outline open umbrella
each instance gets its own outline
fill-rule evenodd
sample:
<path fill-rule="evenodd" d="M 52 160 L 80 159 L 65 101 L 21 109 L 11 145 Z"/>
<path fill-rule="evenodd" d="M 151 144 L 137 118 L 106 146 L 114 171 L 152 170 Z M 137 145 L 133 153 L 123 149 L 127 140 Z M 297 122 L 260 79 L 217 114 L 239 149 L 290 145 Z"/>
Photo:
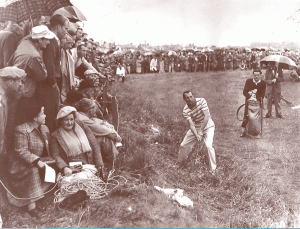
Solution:
<path fill-rule="evenodd" d="M 255 47 L 255 48 L 250 49 L 253 51 L 261 51 L 260 48 Z"/>
<path fill-rule="evenodd" d="M 172 55 L 176 56 L 178 54 L 174 51 L 169 51 L 168 54 L 168 56 L 172 56 Z"/>
<path fill-rule="evenodd" d="M 263 51 L 268 51 L 270 49 L 267 47 L 260 47 L 260 50 Z"/>
<path fill-rule="evenodd" d="M 290 69 L 297 68 L 297 67 L 294 61 L 289 58 L 285 56 L 279 55 L 271 55 L 262 59 L 260 62 L 261 65 L 264 64 L 266 65 L 271 62 L 274 62 L 277 67 L 279 68 L 286 69 Z"/>
<path fill-rule="evenodd" d="M 154 52 L 146 52 L 142 55 L 147 56 L 155 55 L 152 53 Z"/>
<path fill-rule="evenodd" d="M 58 9 L 67 6 L 72 6 L 70 0 L 5 0 L 0 2 L 0 21 L 12 21 L 16 23 L 20 23 L 30 18 L 43 15 L 44 16 L 52 16 L 53 13 Z"/>
<path fill-rule="evenodd" d="M 67 17 L 72 20 L 74 18 L 75 18 L 81 21 L 86 21 L 86 19 L 82 12 L 75 6 L 68 6 L 61 8 L 55 11 L 54 14 L 60 14 Z"/>
<path fill-rule="evenodd" d="M 275 48 L 271 47 L 269 47 L 269 50 L 273 51 L 277 50 Z"/>
<path fill-rule="evenodd" d="M 247 52 L 251 52 L 251 49 L 246 47 L 245 48 L 246 53 Z"/>
<path fill-rule="evenodd" d="M 123 55 L 125 53 L 121 50 L 116 50 L 118 51 L 114 51 L 113 54 L 116 55 Z"/>
<path fill-rule="evenodd" d="M 194 49 L 190 48 L 184 48 L 183 51 L 188 52 L 193 52 L 194 54 Z"/>
<path fill-rule="evenodd" d="M 212 52 L 213 52 L 213 50 L 209 48 L 204 48 L 201 52 L 205 53 Z"/>
<path fill-rule="evenodd" d="M 141 55 L 141 51 L 140 50 L 136 50 L 132 53 L 135 55 Z"/>

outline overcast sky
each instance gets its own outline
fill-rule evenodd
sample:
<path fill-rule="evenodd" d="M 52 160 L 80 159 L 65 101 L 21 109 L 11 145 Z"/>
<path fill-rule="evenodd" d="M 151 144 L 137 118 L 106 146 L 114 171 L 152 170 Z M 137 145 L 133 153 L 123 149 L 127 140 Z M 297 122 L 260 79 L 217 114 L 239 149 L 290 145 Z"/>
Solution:
<path fill-rule="evenodd" d="M 271 42 L 276 42 L 291 41 L 296 42 L 300 41 L 300 23 L 296 22 L 300 19 L 300 0 L 71 0 L 72 3 L 80 9 L 87 19 L 84 23 L 84 30 L 93 38 L 98 41 L 116 42 L 118 44 L 127 44 L 129 43 L 138 44 L 147 42 L 152 45 L 173 44 L 180 44 L 185 45 L 192 42 L 198 46 L 207 46 L 214 45 L 218 46 L 237 45 L 243 45 L 248 46 L 252 41 Z M 292 16 L 297 20 L 288 20 Z"/>

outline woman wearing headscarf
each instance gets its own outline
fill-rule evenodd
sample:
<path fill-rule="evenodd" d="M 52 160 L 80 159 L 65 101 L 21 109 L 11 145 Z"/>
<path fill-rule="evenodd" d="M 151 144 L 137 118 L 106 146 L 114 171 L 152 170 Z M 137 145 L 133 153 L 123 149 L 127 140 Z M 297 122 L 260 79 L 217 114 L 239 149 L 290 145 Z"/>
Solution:
<path fill-rule="evenodd" d="M 46 157 L 50 156 L 48 143 L 50 136 L 48 127 L 44 125 L 46 116 L 44 113 L 44 108 L 39 105 L 31 105 L 27 107 L 26 116 L 26 122 L 16 127 L 15 132 L 15 153 L 12 157 L 11 163 L 8 174 L 10 187 L 13 195 L 19 198 L 24 198 L 22 199 L 17 199 L 13 197 L 7 192 L 8 201 L 13 205 L 19 207 L 28 205 L 27 206 L 28 213 L 33 217 L 39 218 L 38 212 L 36 209 L 36 201 L 44 197 L 44 192 L 50 187 L 51 183 L 44 182 L 43 174 L 44 172 L 45 163 L 41 161 L 41 157 Z"/>
<path fill-rule="evenodd" d="M 55 36 L 45 25 L 41 25 L 32 28 L 32 34 L 21 41 L 14 54 L 13 53 L 12 62 L 13 66 L 17 66 L 19 68 L 24 70 L 27 74 L 25 78 L 24 86 L 24 90 L 22 96 L 19 100 L 17 105 L 16 116 L 16 124 L 18 125 L 24 122 L 24 109 L 30 104 L 35 103 L 39 100 L 36 96 L 36 90 L 38 82 L 46 79 L 47 75 L 47 71 L 42 56 L 43 51 L 50 42 Z"/>
<path fill-rule="evenodd" d="M 76 118 L 76 109 L 70 106 L 66 106 L 61 108 L 57 115 L 57 119 L 59 127 L 51 134 L 50 145 L 50 152 L 52 156 L 56 161 L 56 165 L 65 176 L 69 176 L 73 173 L 69 165 L 70 162 L 80 162 L 84 165 L 85 164 L 94 164 L 101 176 L 103 173 L 103 162 L 99 145 L 92 131 L 81 121 Z"/>

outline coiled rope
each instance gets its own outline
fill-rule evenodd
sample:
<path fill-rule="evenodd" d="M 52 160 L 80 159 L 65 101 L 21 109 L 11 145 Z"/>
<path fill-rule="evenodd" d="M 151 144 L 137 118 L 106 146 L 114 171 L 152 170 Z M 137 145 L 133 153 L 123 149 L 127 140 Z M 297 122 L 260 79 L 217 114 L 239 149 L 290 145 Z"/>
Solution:
<path fill-rule="evenodd" d="M 111 172 L 108 177 L 107 182 L 105 182 L 98 177 L 96 176 L 92 178 L 83 178 L 73 177 L 70 181 L 66 181 L 63 179 L 60 180 L 60 187 L 54 194 L 55 198 L 54 199 L 54 203 L 59 203 L 67 197 L 73 194 L 74 194 L 80 190 L 82 190 L 86 191 L 90 199 L 95 200 L 100 199 L 107 196 L 110 192 L 119 187 L 121 182 L 120 179 L 123 180 L 123 184 L 127 184 L 127 180 L 125 177 L 116 175 L 118 176 L 109 177 L 113 174 Z"/>
<path fill-rule="evenodd" d="M 20 198 L 13 195 L 4 184 L 1 179 L 0 182 L 6 191 L 14 198 L 20 200 L 29 200 L 38 198 L 43 196 L 49 193 L 54 190 L 58 183 L 55 184 L 53 188 L 52 188 L 46 192 L 40 195 L 34 197 L 26 198 Z"/>
<path fill-rule="evenodd" d="M 54 197 L 54 203 L 59 203 L 68 196 L 75 193 L 80 190 L 85 190 L 90 198 L 91 199 L 100 199 L 108 195 L 109 193 L 120 185 L 120 181 L 117 179 L 123 179 L 125 184 L 127 183 L 127 179 L 122 176 L 118 176 L 109 177 L 113 174 L 110 172 L 107 182 L 102 181 L 101 179 L 96 177 L 94 178 L 83 179 L 81 178 L 73 178 L 71 182 L 63 182 L 63 177 L 58 178 L 57 183 L 48 191 L 40 195 L 34 197 L 26 198 L 21 198 L 17 197 L 11 193 L 0 179 L 0 182 L 6 191 L 14 198 L 20 200 L 29 200 L 38 198 L 43 196 L 49 193 L 54 190 L 59 183 L 61 184 L 61 188 L 54 192 L 55 199 Z"/>

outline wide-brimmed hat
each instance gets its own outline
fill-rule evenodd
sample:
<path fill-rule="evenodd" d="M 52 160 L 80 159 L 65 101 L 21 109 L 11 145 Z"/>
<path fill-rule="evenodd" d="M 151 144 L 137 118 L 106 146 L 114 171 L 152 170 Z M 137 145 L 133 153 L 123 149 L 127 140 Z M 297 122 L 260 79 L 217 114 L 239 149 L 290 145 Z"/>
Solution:
<path fill-rule="evenodd" d="M 61 108 L 58 113 L 56 119 L 58 119 L 63 118 L 67 116 L 73 112 L 77 112 L 76 108 L 75 108 L 71 106 L 65 106 Z"/>
<path fill-rule="evenodd" d="M 25 77 L 27 75 L 25 71 L 24 70 L 19 68 L 15 66 L 9 66 L 11 67 L 6 67 L 2 69 L 0 69 L 0 76 L 1 78 L 12 79 L 19 79 Z"/>
<path fill-rule="evenodd" d="M 32 28 L 32 39 L 39 39 L 41 38 L 52 39 L 56 36 L 55 35 L 52 31 L 49 30 L 47 26 L 43 25 L 38 25 L 40 26 L 36 26 Z"/>

